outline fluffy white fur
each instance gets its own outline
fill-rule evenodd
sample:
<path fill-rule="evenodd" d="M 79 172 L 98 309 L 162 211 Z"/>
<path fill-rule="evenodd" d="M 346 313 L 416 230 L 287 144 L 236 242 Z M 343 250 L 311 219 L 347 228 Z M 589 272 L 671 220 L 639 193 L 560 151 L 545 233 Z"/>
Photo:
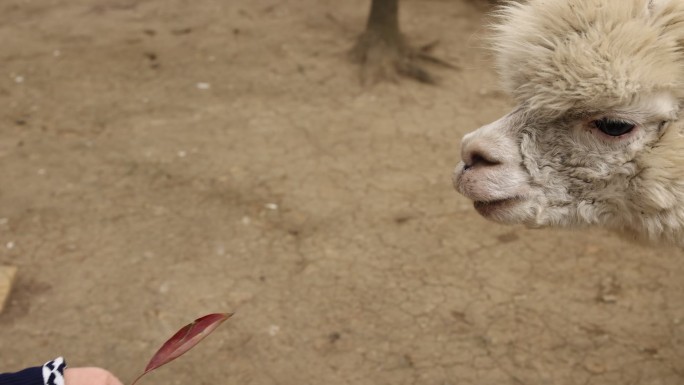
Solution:
<path fill-rule="evenodd" d="M 668 89 L 680 96 L 684 94 L 684 72 L 682 68 L 682 40 L 684 36 L 684 4 L 677 0 L 672 0 L 649 7 L 648 0 L 532 0 L 526 3 L 511 3 L 498 11 L 499 23 L 495 25 L 493 44 L 496 51 L 497 67 L 506 87 L 518 101 L 522 101 L 530 108 L 552 113 L 562 113 L 571 109 L 600 107 L 605 110 L 631 103 L 636 96 L 656 90 Z"/>
<path fill-rule="evenodd" d="M 505 117 L 464 137 L 462 152 L 463 160 L 455 171 L 454 184 L 459 191 L 473 200 L 478 211 L 486 217 L 503 223 L 524 223 L 530 226 L 557 226 L 572 227 L 594 225 L 612 228 L 634 237 L 684 246 L 684 121 L 680 120 L 679 107 L 684 98 L 684 0 L 531 0 L 525 3 L 509 3 L 498 10 L 493 39 L 497 67 L 505 86 L 519 105 Z M 601 134 L 594 123 L 602 117 L 634 122 L 634 131 L 619 138 Z"/>

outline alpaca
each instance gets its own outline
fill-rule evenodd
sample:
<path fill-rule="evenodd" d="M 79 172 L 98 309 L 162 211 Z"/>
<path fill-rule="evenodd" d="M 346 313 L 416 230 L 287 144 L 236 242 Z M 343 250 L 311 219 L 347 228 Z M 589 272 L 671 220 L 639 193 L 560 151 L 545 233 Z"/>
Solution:
<path fill-rule="evenodd" d="M 492 39 L 497 68 L 507 90 L 518 105 L 507 115 L 464 136 L 462 143 L 461 161 L 454 172 L 453 182 L 456 189 L 474 202 L 475 209 L 484 217 L 505 224 L 523 224 L 529 227 L 571 227 L 601 226 L 647 242 L 684 246 L 684 120 L 679 117 L 679 105 L 684 99 L 684 0 L 530 0 L 524 3 L 509 2 L 498 11 Z"/>

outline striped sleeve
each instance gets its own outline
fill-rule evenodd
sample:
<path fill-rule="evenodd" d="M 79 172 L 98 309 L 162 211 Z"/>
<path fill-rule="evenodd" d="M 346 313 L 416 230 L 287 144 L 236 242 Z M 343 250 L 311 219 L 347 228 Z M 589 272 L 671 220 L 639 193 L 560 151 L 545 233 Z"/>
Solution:
<path fill-rule="evenodd" d="M 62 357 L 60 357 L 46 363 L 42 366 L 30 367 L 14 373 L 0 373 L 0 385 L 64 385 L 63 371 L 66 367 L 66 363 Z"/>
<path fill-rule="evenodd" d="M 44 385 L 64 385 L 64 370 L 66 367 L 66 363 L 63 357 L 59 357 L 55 359 L 46 363 L 42 367 L 42 376 Z"/>

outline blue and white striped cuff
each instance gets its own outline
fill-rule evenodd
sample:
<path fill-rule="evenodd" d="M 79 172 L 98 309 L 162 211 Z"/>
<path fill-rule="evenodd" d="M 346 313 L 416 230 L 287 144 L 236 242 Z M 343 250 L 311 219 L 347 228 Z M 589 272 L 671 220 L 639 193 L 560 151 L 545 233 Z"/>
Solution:
<path fill-rule="evenodd" d="M 46 363 L 42 367 L 42 372 L 43 380 L 45 385 L 65 385 L 64 378 L 64 370 L 67 365 L 63 357 L 59 357 L 55 359 Z"/>

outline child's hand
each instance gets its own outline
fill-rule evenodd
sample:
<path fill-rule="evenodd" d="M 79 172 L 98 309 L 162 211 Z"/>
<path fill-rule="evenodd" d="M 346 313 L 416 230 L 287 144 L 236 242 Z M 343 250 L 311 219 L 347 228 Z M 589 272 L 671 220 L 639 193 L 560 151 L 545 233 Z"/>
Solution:
<path fill-rule="evenodd" d="M 114 375 L 105 369 L 94 367 L 87 367 L 85 368 L 66 368 L 64 372 L 64 377 L 65 385 L 123 385 Z"/>

